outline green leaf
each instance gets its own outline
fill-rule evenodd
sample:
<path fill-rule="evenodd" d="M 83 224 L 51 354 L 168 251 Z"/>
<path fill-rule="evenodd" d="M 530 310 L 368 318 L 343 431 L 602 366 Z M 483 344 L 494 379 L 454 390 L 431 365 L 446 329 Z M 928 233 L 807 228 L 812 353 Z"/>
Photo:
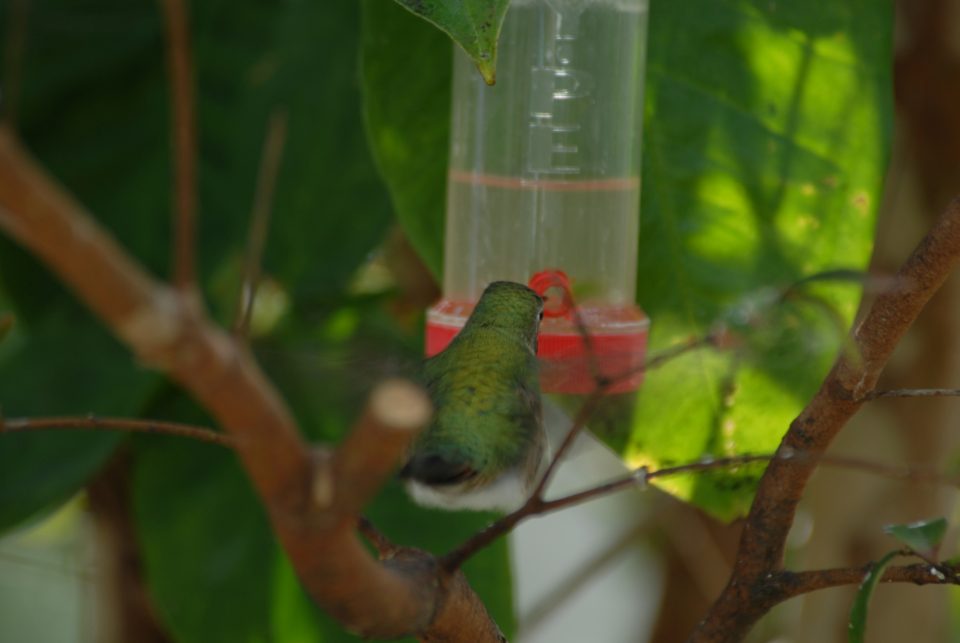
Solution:
<path fill-rule="evenodd" d="M 18 132 L 46 169 L 58 179 L 149 269 L 159 274 L 167 273 L 170 200 L 169 144 L 162 25 L 156 5 L 148 0 L 123 3 L 115 0 L 93 0 L 80 4 L 62 0 L 30 5 L 19 72 Z M 22 307 L 28 297 L 32 306 L 57 307 L 64 297 L 46 298 L 31 295 L 24 285 L 26 298 L 18 295 L 19 288 L 11 293 Z M 28 277 L 20 256 L 4 258 L 4 262 L 18 260 L 16 275 Z M 36 278 L 29 274 L 28 285 Z"/>
<path fill-rule="evenodd" d="M 133 494 L 139 538 L 152 594 L 163 621 L 179 643 L 251 642 L 268 640 L 272 591 L 270 580 L 278 553 L 262 510 L 233 454 L 215 447 L 151 436 L 151 440 L 135 438 L 135 467 Z"/>
<path fill-rule="evenodd" d="M 265 135 L 271 114 L 286 112 L 288 125 L 275 191 L 263 265 L 263 274 L 280 279 L 287 290 L 304 297 L 328 296 L 342 289 L 385 234 L 390 221 L 390 204 L 365 141 L 356 72 L 360 8 L 351 2 L 322 4 L 298 0 L 285 4 L 220 2 L 191 3 L 191 26 L 197 108 L 199 205 L 197 256 L 202 282 L 212 296 L 215 312 L 229 324 L 240 288 L 241 268 Z M 44 165 L 153 273 L 161 277 L 170 274 L 171 180 L 169 104 L 162 17 L 154 1 L 92 0 L 79 5 L 68 0 L 54 0 L 31 8 L 23 58 L 19 129 L 22 137 Z M 27 315 L 35 308 L 57 307 L 64 297 L 37 297 L 30 258 L 2 249 L 0 272 L 27 276 L 11 286 L 11 294 Z"/>
<path fill-rule="evenodd" d="M 156 377 L 137 366 L 132 356 L 90 318 L 79 313 L 72 317 L 54 317 L 18 330 L 23 333 L 9 352 L 0 352 L 0 378 L 4 383 L 0 395 L 3 414 L 8 417 L 66 415 L 84 415 L 93 411 L 103 415 L 135 415 L 156 385 Z M 45 430 L 0 436 L 0 469 L 3 473 L 3 483 L 0 487 L 0 530 L 4 530 L 69 499 L 109 457 L 122 439 L 122 434 L 99 431 L 70 431 Z"/>
<path fill-rule="evenodd" d="M 449 132 L 450 88 L 452 69 L 450 44 L 441 34 L 392 3 L 379 0 L 362 0 L 362 58 L 363 109 L 368 138 L 381 173 L 389 189 L 397 216 L 412 244 L 436 277 L 442 273 L 445 191 Z M 406 65 L 417 73 L 403 73 Z M 396 51 L 403 51 L 403 56 L 397 56 Z"/>
<path fill-rule="evenodd" d="M 298 0 L 285 5 L 214 2 L 195 3 L 194 23 L 203 152 L 202 185 L 206 209 L 201 219 L 211 242 L 227 234 L 232 241 L 229 259 L 236 259 L 244 249 L 255 183 L 260 169 L 263 141 L 271 114 L 282 112 L 287 115 L 287 133 L 280 163 L 262 272 L 280 280 L 297 299 L 329 297 L 342 291 L 357 268 L 384 237 L 391 220 L 390 198 L 380 179 L 365 139 L 357 74 L 360 20 L 359 7 L 353 2 L 320 3 Z M 238 273 L 229 294 L 235 298 L 240 286 Z M 211 269 L 222 268 L 222 260 Z"/>
<path fill-rule="evenodd" d="M 851 609 L 848 627 L 848 643 L 863 643 L 865 636 L 867 613 L 868 606 L 874 590 L 887 567 L 900 552 L 895 550 L 888 553 L 873 565 L 868 570 L 861 583 Z"/>
<path fill-rule="evenodd" d="M 917 552 L 926 555 L 934 555 L 938 549 L 947 530 L 948 524 L 944 517 L 924 520 L 906 524 L 893 524 L 884 526 L 882 530 Z"/>
<path fill-rule="evenodd" d="M 413 13 L 432 23 L 447 34 L 464 49 L 473 60 L 487 83 L 491 85 L 495 82 L 497 50 L 497 42 L 502 24 L 508 8 L 510 0 L 395 0 Z M 419 73 L 417 67 L 409 66 L 407 76 Z"/>
<path fill-rule="evenodd" d="M 841 283 L 819 282 L 802 286 L 811 297 L 781 300 L 786 287 L 818 271 L 866 266 L 890 137 L 891 14 L 885 3 L 858 2 L 831 6 L 829 11 L 811 11 L 797 3 L 742 2 L 659 4 L 651 12 L 638 299 L 652 320 L 651 353 L 705 332 L 716 323 L 747 319 L 738 329 L 737 350 L 701 350 L 649 373 L 639 395 L 633 430 L 624 453 L 632 464 L 658 465 L 696 460 L 705 453 L 716 455 L 772 451 L 796 414 L 814 392 L 838 352 L 858 301 L 858 288 Z M 725 520 L 742 514 L 749 506 L 759 469 L 745 469 L 663 481 L 666 488 Z"/>

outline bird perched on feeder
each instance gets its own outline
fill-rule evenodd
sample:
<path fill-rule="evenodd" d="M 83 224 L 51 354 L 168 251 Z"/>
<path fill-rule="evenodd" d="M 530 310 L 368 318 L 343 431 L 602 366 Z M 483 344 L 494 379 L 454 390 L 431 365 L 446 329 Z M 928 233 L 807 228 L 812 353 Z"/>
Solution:
<path fill-rule="evenodd" d="M 547 458 L 537 360 L 537 336 L 543 313 L 543 300 L 536 292 L 516 282 L 497 281 L 488 285 L 461 331 L 443 351 L 424 362 L 422 381 L 435 407 L 433 421 L 415 443 L 400 476 L 413 499 L 421 505 L 450 509 L 497 510 L 510 511 L 525 502 L 543 470 Z"/>

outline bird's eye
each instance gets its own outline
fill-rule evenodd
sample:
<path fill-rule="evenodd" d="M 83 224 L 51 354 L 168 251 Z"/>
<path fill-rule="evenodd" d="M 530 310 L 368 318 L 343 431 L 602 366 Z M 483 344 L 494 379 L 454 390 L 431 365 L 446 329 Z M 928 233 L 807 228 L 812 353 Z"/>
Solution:
<path fill-rule="evenodd" d="M 544 317 L 544 313 L 542 309 L 539 313 L 539 320 L 541 320 L 542 321 Z"/>

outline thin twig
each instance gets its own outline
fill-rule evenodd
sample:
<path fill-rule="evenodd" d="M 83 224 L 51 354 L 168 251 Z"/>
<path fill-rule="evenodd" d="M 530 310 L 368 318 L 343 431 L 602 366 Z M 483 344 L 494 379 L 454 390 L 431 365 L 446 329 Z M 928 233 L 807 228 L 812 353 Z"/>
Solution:
<path fill-rule="evenodd" d="M 693 350 L 717 343 L 713 332 L 701 337 L 693 337 L 659 352 L 648 359 L 642 365 L 611 377 L 597 377 L 596 388 L 583 402 L 571 426 L 533 492 L 533 496 L 542 499 L 551 478 L 563 457 L 572 445 L 602 400 L 607 391 L 622 380 L 630 378 L 638 372 L 645 372 L 661 366 Z"/>
<path fill-rule="evenodd" d="M 873 400 L 883 398 L 898 398 L 921 397 L 949 397 L 960 396 L 960 389 L 938 388 L 932 388 L 928 389 L 902 389 L 876 390 L 870 393 L 866 397 L 867 400 Z"/>
<path fill-rule="evenodd" d="M 0 313 L 0 342 L 4 341 L 9 333 L 11 332 L 15 325 L 15 317 L 10 313 Z"/>
<path fill-rule="evenodd" d="M 582 341 L 584 345 L 584 351 L 587 357 L 589 371 L 592 378 L 599 386 L 603 384 L 605 377 L 600 371 L 599 362 L 596 351 L 594 347 L 593 337 L 588 328 L 579 308 L 573 299 L 572 293 L 568 292 L 571 303 L 572 318 Z"/>
<path fill-rule="evenodd" d="M 381 559 L 388 558 L 394 555 L 400 548 L 390 540 L 385 534 L 375 527 L 371 521 L 365 516 L 360 515 L 358 519 L 357 526 L 358 530 L 377 551 Z"/>
<path fill-rule="evenodd" d="M 960 479 L 956 476 L 947 475 L 925 467 L 886 464 L 854 457 L 782 452 L 770 454 L 747 454 L 717 458 L 708 457 L 689 463 L 652 470 L 642 467 L 627 475 L 593 487 L 542 503 L 537 508 L 536 514 L 547 513 L 631 487 L 643 487 L 653 479 L 725 468 L 734 468 L 755 463 L 767 463 L 774 460 L 815 461 L 819 465 L 860 471 L 899 480 L 908 480 L 955 487 L 960 485 Z"/>
<path fill-rule="evenodd" d="M 712 331 L 704 336 L 690 338 L 683 342 L 660 352 L 645 361 L 643 365 L 609 378 L 598 378 L 596 388 L 583 402 L 567 433 L 527 501 L 518 509 L 508 514 L 472 536 L 466 541 L 440 558 L 441 566 L 449 572 L 457 569 L 476 552 L 486 547 L 527 517 L 553 510 L 605 494 L 636 483 L 633 475 L 628 479 L 614 481 L 569 497 L 546 502 L 543 496 L 548 485 L 565 454 L 571 447 L 589 419 L 601 402 L 607 390 L 622 379 L 627 379 L 639 371 L 645 372 L 662 365 L 693 350 L 706 346 L 716 345 L 719 331 Z M 556 504 L 565 500 L 566 504 Z"/>
<path fill-rule="evenodd" d="M 266 241 L 272 210 L 272 202 L 286 138 L 287 124 L 286 110 L 279 109 L 271 115 L 265 137 L 258 176 L 244 263 L 240 300 L 235 318 L 233 330 L 234 336 L 239 339 L 247 337 L 261 271 L 262 256 Z"/>
<path fill-rule="evenodd" d="M 165 18 L 168 68 L 170 80 L 172 144 L 174 161 L 174 187 L 173 212 L 174 224 L 173 281 L 178 290 L 185 291 L 194 287 L 196 280 L 195 258 L 197 197 L 196 160 L 196 124 L 192 58 L 191 54 L 186 0 L 161 0 Z"/>
<path fill-rule="evenodd" d="M 519 509 L 506 515 L 474 534 L 460 545 L 446 554 L 438 558 L 441 568 L 450 573 L 458 569 L 471 557 L 477 552 L 488 546 L 497 539 L 510 531 L 525 518 L 538 514 L 541 507 L 546 503 L 534 495 L 529 500 Z"/>
<path fill-rule="evenodd" d="M 564 438 L 533 491 L 530 497 L 542 500 L 546 489 L 555 471 L 566 453 L 571 447 L 602 399 L 605 392 L 605 387 L 599 387 L 585 399 Z"/>
<path fill-rule="evenodd" d="M 775 572 L 765 581 L 765 585 L 770 591 L 766 595 L 775 597 L 777 603 L 799 595 L 832 587 L 859 584 L 874 564 L 869 563 L 859 567 L 819 569 L 799 572 L 783 571 Z M 887 583 L 907 582 L 917 585 L 940 584 L 960 584 L 960 565 L 944 563 L 932 564 L 926 562 L 889 567 L 881 578 L 880 582 Z M 902 555 L 916 555 L 916 553 L 905 549 Z"/>
<path fill-rule="evenodd" d="M 534 495 L 520 508 L 489 525 L 440 559 L 445 569 L 452 570 L 457 568 L 478 551 L 484 548 L 528 517 L 549 513 L 630 488 L 643 488 L 653 479 L 725 468 L 734 468 L 757 463 L 768 463 L 774 460 L 804 462 L 814 462 L 819 465 L 860 471 L 894 479 L 915 481 L 956 487 L 960 486 L 960 477 L 941 473 L 927 467 L 887 464 L 853 457 L 797 452 L 782 450 L 776 453 L 758 454 L 745 454 L 723 457 L 706 457 L 688 463 L 651 470 L 645 466 L 607 482 L 551 500 Z"/>
<path fill-rule="evenodd" d="M 25 418 L 0 418 L 0 434 L 52 429 L 81 430 L 105 430 L 167 435 L 186 438 L 230 448 L 236 447 L 236 439 L 229 435 L 217 432 L 209 428 L 181 423 L 130 418 L 100 417 L 89 415 L 85 417 L 73 416 Z"/>

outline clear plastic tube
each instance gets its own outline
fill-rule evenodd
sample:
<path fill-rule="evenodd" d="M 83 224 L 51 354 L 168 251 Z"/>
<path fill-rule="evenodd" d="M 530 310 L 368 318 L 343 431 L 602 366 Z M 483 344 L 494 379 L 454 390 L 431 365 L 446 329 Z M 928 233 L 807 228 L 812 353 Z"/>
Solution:
<path fill-rule="evenodd" d="M 578 381 L 589 375 L 579 329 L 560 292 L 565 283 L 590 334 L 597 337 L 594 360 L 607 376 L 642 361 L 648 320 L 634 304 L 639 221 L 639 165 L 647 0 L 513 0 L 501 33 L 496 86 L 486 86 L 466 55 L 458 50 L 455 56 L 443 299 L 428 316 L 428 352 L 439 351 L 463 324 L 477 298 L 489 282 L 504 279 L 527 283 L 538 278 L 548 296 L 547 315 L 541 330 L 541 353 L 562 378 L 545 371 L 544 389 L 575 393 L 588 390 L 594 381 Z M 615 340 L 611 346 L 604 357 L 604 341 Z M 626 388 L 637 386 L 635 377 Z"/>

